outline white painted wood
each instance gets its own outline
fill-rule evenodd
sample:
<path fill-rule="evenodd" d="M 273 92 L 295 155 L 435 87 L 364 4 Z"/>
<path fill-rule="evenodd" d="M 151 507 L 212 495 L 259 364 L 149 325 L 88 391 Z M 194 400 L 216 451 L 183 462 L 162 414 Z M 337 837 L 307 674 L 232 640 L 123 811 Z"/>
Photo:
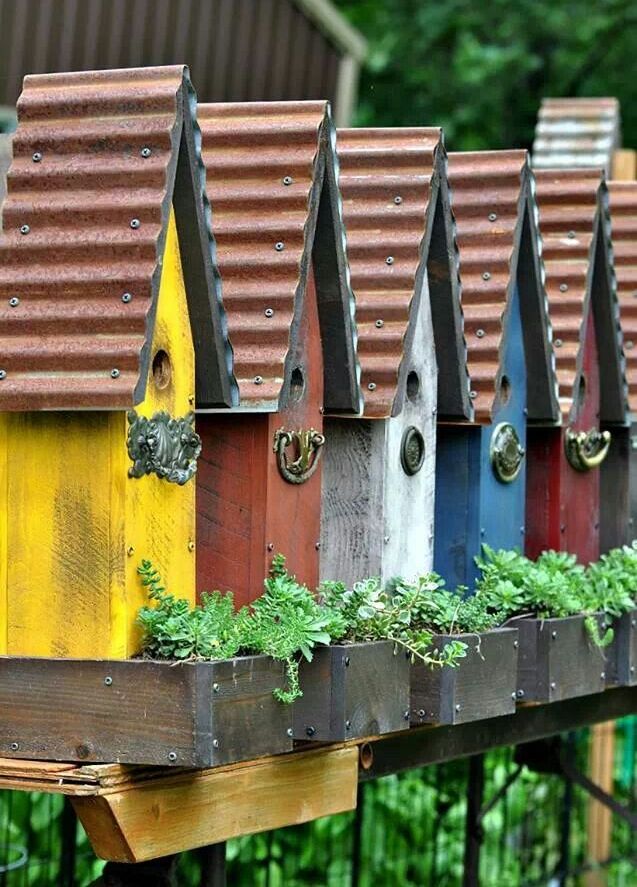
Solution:
<path fill-rule="evenodd" d="M 406 386 L 411 372 L 416 372 L 420 384 L 416 397 L 406 396 L 401 414 L 388 419 L 326 418 L 324 425 L 326 441 L 323 459 L 320 580 L 341 580 L 349 584 L 377 574 L 384 580 L 399 575 L 409 578 L 432 569 L 435 466 L 435 412 L 437 389 L 437 373 L 428 289 L 425 281 L 423 296 L 413 330 L 412 354 L 403 356 L 400 384 Z M 412 425 L 420 429 L 425 441 L 425 460 L 420 472 L 411 476 L 405 473 L 400 458 L 403 430 Z"/>

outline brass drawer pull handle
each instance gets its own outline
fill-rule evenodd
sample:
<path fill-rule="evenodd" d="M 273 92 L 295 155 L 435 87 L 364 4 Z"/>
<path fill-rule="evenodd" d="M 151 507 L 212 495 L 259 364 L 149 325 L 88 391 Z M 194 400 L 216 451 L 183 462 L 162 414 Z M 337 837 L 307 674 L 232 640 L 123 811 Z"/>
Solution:
<path fill-rule="evenodd" d="M 600 432 L 594 429 L 577 432 L 567 429 L 565 437 L 565 451 L 569 463 L 575 470 L 584 472 L 600 466 L 606 457 L 611 443 L 611 433 L 607 431 Z"/>
<path fill-rule="evenodd" d="M 325 442 L 325 436 L 312 428 L 307 430 L 287 431 L 282 428 L 275 432 L 274 437 L 273 450 L 277 457 L 278 468 L 283 478 L 289 483 L 300 484 L 310 479 L 317 469 L 322 453 L 322 448 Z M 290 461 L 287 456 L 289 447 L 293 449 L 294 458 Z"/>

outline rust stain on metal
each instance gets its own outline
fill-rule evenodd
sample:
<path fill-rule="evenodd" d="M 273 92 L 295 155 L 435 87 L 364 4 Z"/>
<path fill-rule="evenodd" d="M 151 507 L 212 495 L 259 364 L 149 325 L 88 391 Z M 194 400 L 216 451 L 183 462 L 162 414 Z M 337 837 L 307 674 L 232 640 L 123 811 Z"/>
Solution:
<path fill-rule="evenodd" d="M 468 366 L 476 421 L 483 423 L 491 421 L 501 369 L 501 354 L 505 335 L 510 292 L 515 285 L 514 270 L 517 265 L 520 233 L 528 200 L 535 211 L 532 193 L 527 196 L 528 154 L 522 150 L 449 153 L 449 179 L 452 192 L 452 206 L 456 221 L 465 330 L 468 353 Z M 550 354 L 548 312 L 540 280 L 537 296 L 545 306 L 546 327 L 537 329 L 537 354 Z M 542 251 L 536 227 L 533 232 L 539 263 Z M 541 279 L 541 264 L 537 275 Z M 548 376 L 554 380 L 552 369 Z"/>
<path fill-rule="evenodd" d="M 396 393 L 418 270 L 422 260 L 421 245 L 431 207 L 431 187 L 438 154 L 444 152 L 441 129 L 437 128 L 351 129 L 338 131 L 339 186 L 341 190 L 351 284 L 355 296 L 361 381 L 365 402 L 364 415 L 371 417 L 390 417 Z"/>
<path fill-rule="evenodd" d="M 568 419 L 574 406 L 575 388 L 582 364 L 588 307 L 593 296 L 593 269 L 595 261 L 595 235 L 610 237 L 608 214 L 604 201 L 605 188 L 602 170 L 536 170 L 537 195 L 546 279 L 546 288 L 550 306 L 558 380 L 560 405 L 564 419 Z M 619 311 L 615 292 L 610 292 L 611 310 L 614 314 L 614 323 L 619 337 Z M 610 362 L 613 357 L 598 346 L 600 363 Z M 611 278 L 611 290 L 615 289 L 611 254 L 608 258 Z M 620 345 L 608 342 L 609 347 Z"/>
<path fill-rule="evenodd" d="M 623 335 L 630 409 L 634 417 L 637 415 L 637 182 L 621 181 L 608 182 L 610 205 L 614 260 Z"/>
<path fill-rule="evenodd" d="M 212 205 L 217 264 L 221 275 L 223 299 L 234 357 L 234 370 L 240 393 L 240 406 L 259 409 L 276 409 L 284 382 L 299 288 L 304 278 L 304 265 L 309 261 L 308 250 L 310 206 L 318 196 L 315 192 L 318 161 L 328 110 L 326 101 L 308 102 L 199 104 L 198 119 L 202 135 L 202 155 L 206 169 L 207 193 Z"/>
<path fill-rule="evenodd" d="M 533 148 L 533 165 L 536 169 L 581 168 L 602 168 L 610 173 L 613 151 L 620 147 L 620 115 L 619 102 L 614 98 L 571 98 L 565 99 L 547 98 L 542 101 L 538 117 Z"/>
<path fill-rule="evenodd" d="M 13 137 L 13 159 L 8 175 L 0 252 L 0 367 L 5 372 L 0 387 L 0 404 L 3 409 L 125 408 L 142 399 L 161 267 L 161 259 L 183 121 L 182 104 L 188 70 L 181 65 L 171 67 L 27 76 L 17 105 L 19 125 Z"/>

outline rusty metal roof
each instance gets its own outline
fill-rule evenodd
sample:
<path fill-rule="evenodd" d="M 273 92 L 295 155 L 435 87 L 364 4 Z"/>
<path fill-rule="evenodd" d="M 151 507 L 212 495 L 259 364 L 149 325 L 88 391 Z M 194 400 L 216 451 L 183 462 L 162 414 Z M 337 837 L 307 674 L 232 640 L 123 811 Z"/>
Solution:
<path fill-rule="evenodd" d="M 202 135 L 202 154 L 207 172 L 207 192 L 213 207 L 213 222 L 229 336 L 234 355 L 234 369 L 240 392 L 240 407 L 251 410 L 277 410 L 286 404 L 312 253 L 325 365 L 324 404 L 328 412 L 359 412 L 361 403 L 356 352 L 354 303 L 348 279 L 334 148 L 335 133 L 327 102 L 284 102 L 276 103 L 232 103 L 199 105 L 198 114 Z"/>
<path fill-rule="evenodd" d="M 611 169 L 613 152 L 621 146 L 619 101 L 614 98 L 571 98 L 565 99 L 547 98 L 542 101 L 538 117 L 533 148 L 533 165 L 535 169 L 580 168 L 603 168 L 609 173 Z"/>
<path fill-rule="evenodd" d="M 476 421 L 485 423 L 491 420 L 499 388 L 502 355 L 506 334 L 511 292 L 518 283 L 527 367 L 527 407 L 530 420 L 552 422 L 559 418 L 554 360 L 550 343 L 551 331 L 544 288 L 537 214 L 527 152 L 522 150 L 453 153 L 449 154 L 449 178 L 452 194 L 452 206 L 456 221 L 469 374 Z"/>
<path fill-rule="evenodd" d="M 607 192 L 602 171 L 598 170 L 550 170 L 536 172 L 537 194 L 546 278 L 546 286 L 552 321 L 561 410 L 565 421 L 576 417 L 578 404 L 575 396 L 581 375 L 588 309 L 592 301 L 600 363 L 601 419 L 608 422 L 622 422 L 626 420 L 627 402 L 618 305 L 613 265 Z"/>
<path fill-rule="evenodd" d="M 457 258 L 446 176 L 446 157 L 440 128 L 338 130 L 339 174 L 351 280 L 357 307 L 358 347 L 366 416 L 383 418 L 401 411 L 405 388 L 403 376 L 409 370 L 410 352 L 420 346 L 414 338 L 418 307 L 423 293 L 424 274 L 428 277 L 439 377 L 439 413 L 459 418 L 470 418 L 471 412 L 458 282 Z"/>
<path fill-rule="evenodd" d="M 120 410 L 144 399 L 168 215 L 174 203 L 196 355 L 197 399 L 207 404 L 229 405 L 232 401 L 231 354 L 225 337 L 223 314 L 214 276 L 213 245 L 201 163 L 196 146 L 195 102 L 186 67 L 171 67 L 27 76 L 18 105 L 18 127 L 13 137 L 13 160 L 8 177 L 8 193 L 3 206 L 3 231 L 0 242 L 0 410 L 103 408 Z"/>
<path fill-rule="evenodd" d="M 630 409 L 633 417 L 637 417 L 637 182 L 625 181 L 608 182 L 610 205 L 614 261 L 623 335 Z"/>

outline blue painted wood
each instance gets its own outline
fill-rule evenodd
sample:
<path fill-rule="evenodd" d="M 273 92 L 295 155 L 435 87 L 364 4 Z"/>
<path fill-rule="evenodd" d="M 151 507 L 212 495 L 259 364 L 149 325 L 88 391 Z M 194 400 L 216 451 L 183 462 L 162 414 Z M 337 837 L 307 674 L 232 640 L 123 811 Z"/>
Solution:
<path fill-rule="evenodd" d="M 507 381 L 508 397 L 500 403 L 494 411 L 491 424 L 480 426 L 439 424 L 437 438 L 434 568 L 446 581 L 448 586 L 465 585 L 471 587 L 478 574 L 474 559 L 484 541 L 495 548 L 524 548 L 525 474 L 525 461 L 518 476 L 512 483 L 504 484 L 496 478 L 491 465 L 490 448 L 493 431 L 499 423 L 506 422 L 515 427 L 522 446 L 526 448 L 526 370 L 518 289 L 512 292 L 505 339 L 501 355 L 501 372 Z"/>

